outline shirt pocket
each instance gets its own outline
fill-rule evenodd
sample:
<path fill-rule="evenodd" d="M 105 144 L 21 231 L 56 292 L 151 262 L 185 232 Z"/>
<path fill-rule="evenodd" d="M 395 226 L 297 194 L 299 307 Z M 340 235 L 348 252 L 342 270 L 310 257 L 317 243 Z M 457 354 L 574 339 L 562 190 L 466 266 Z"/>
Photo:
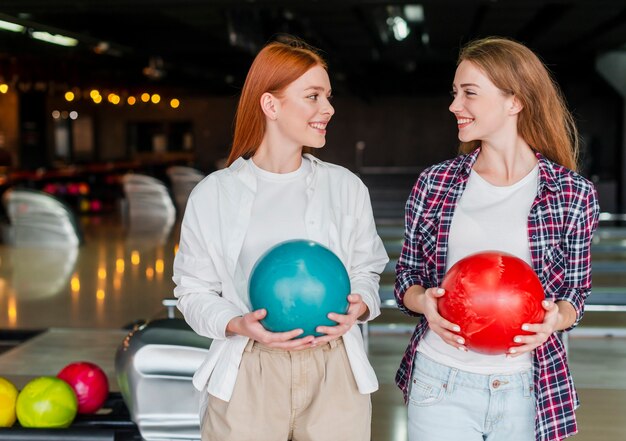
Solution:
<path fill-rule="evenodd" d="M 566 273 L 566 257 L 559 243 L 548 248 L 544 255 L 543 264 L 540 279 L 544 288 L 547 298 L 554 299 L 558 291 L 564 285 Z"/>
<path fill-rule="evenodd" d="M 356 217 L 352 215 L 342 214 L 332 221 L 331 220 L 329 227 L 329 246 L 339 257 L 347 268 L 350 268 L 351 254 L 354 248 L 356 237 L 355 228 L 356 230 Z"/>

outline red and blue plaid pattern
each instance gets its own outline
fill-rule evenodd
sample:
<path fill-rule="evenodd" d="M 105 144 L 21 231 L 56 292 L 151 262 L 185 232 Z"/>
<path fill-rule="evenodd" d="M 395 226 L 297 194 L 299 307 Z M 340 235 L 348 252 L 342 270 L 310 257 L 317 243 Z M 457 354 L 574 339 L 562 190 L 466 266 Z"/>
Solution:
<path fill-rule="evenodd" d="M 591 260 L 590 249 L 592 236 L 598 224 L 599 209 L 596 192 L 592 183 L 575 173 L 537 154 L 539 165 L 539 180 L 538 193 L 528 216 L 528 235 L 533 267 L 540 279 L 547 299 L 566 300 L 573 305 L 577 313 L 576 325 L 583 316 L 585 299 L 591 292 Z M 418 322 L 396 376 L 396 383 L 403 392 L 406 401 L 417 346 L 428 327 L 425 317 L 408 310 L 403 303 L 404 292 L 412 285 L 420 285 L 426 288 L 439 286 L 445 274 L 449 230 L 456 205 L 465 188 L 472 167 L 479 153 L 478 149 L 473 152 L 430 167 L 420 174 L 406 203 L 404 244 L 396 268 L 395 296 L 399 308 L 405 313 L 418 317 Z M 533 358 L 537 414 L 536 423 L 536 441 L 561 440 L 576 433 L 577 427 L 574 411 L 579 402 L 567 364 L 565 349 L 559 337 L 554 333 L 545 343 L 534 351 Z"/>

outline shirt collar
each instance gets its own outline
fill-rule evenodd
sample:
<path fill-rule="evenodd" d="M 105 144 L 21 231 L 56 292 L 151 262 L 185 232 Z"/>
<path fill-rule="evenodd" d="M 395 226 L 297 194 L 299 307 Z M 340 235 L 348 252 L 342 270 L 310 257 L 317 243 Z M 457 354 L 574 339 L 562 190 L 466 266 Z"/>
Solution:
<path fill-rule="evenodd" d="M 539 191 L 541 192 L 547 189 L 548 190 L 555 193 L 559 192 L 561 188 L 559 181 L 554 169 L 554 164 L 546 158 L 539 152 L 535 152 L 536 157 L 538 158 L 539 172 Z"/>
<path fill-rule="evenodd" d="M 538 160 L 539 172 L 539 191 L 548 190 L 555 193 L 560 191 L 561 189 L 558 178 L 555 172 L 553 163 L 546 158 L 540 153 L 535 151 L 534 153 Z M 466 181 L 469 177 L 473 166 L 477 159 L 481 149 L 479 147 L 465 155 L 460 165 L 460 169 L 463 177 Z"/>
<path fill-rule="evenodd" d="M 257 185 L 256 175 L 247 161 L 243 158 L 239 157 L 227 168 L 244 183 L 248 187 L 253 191 L 256 191 Z M 310 154 L 306 153 L 303 156 L 309 159 L 311 163 L 312 170 L 310 174 L 307 178 L 307 186 L 315 179 L 318 167 L 323 163 L 320 159 Z"/>

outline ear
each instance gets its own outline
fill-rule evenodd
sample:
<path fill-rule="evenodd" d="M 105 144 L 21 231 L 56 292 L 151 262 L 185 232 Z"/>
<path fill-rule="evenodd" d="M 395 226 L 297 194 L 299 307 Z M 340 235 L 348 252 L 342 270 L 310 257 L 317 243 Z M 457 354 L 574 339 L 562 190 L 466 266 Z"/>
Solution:
<path fill-rule="evenodd" d="M 272 120 L 276 120 L 278 111 L 280 106 L 280 102 L 275 96 L 268 92 L 262 94 L 260 101 L 261 108 L 268 119 Z"/>
<path fill-rule="evenodd" d="M 523 105 L 518 98 L 514 95 L 513 94 L 512 98 L 509 111 L 510 115 L 514 115 L 518 114 L 522 110 L 524 106 Z"/>

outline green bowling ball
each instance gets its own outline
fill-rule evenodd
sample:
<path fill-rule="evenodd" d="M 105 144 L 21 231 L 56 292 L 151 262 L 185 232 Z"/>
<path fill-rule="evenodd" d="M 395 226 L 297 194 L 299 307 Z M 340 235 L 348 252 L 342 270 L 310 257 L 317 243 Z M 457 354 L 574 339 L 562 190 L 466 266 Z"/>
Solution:
<path fill-rule="evenodd" d="M 65 382 L 59 378 L 46 376 L 37 378 L 29 382 L 18 395 L 16 408 L 17 418 L 22 426 L 28 428 L 66 428 L 71 424 L 77 413 L 78 405 L 76 396 L 72 388 Z"/>

